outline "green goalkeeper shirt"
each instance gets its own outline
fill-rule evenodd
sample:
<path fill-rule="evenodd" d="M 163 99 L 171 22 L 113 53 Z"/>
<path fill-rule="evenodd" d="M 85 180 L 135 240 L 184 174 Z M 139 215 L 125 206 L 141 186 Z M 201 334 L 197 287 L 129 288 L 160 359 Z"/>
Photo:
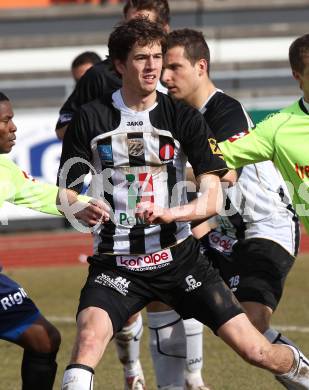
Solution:
<path fill-rule="evenodd" d="M 58 189 L 56 186 L 38 182 L 29 177 L 15 164 L 11 160 L 0 154 L 0 181 L 1 185 L 0 196 L 0 208 L 5 200 L 13 204 L 20 205 L 49 214 L 61 215 L 56 206 L 56 200 Z"/>
<path fill-rule="evenodd" d="M 250 132 L 237 135 L 219 144 L 229 168 L 238 168 L 242 166 L 267 160 L 271 160 L 281 173 L 286 182 L 293 201 L 294 207 L 309 234 L 309 126 L 309 113 L 302 99 L 292 105 L 269 117 L 257 125 L 255 129 Z"/>

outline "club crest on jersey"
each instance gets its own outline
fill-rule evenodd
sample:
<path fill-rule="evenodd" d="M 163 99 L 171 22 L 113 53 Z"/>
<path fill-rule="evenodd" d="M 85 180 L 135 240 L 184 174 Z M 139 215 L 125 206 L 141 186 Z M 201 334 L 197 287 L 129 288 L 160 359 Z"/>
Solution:
<path fill-rule="evenodd" d="M 136 157 L 140 156 L 144 154 L 144 140 L 141 138 L 131 138 L 133 139 L 128 139 L 128 149 L 129 155 Z"/>
<path fill-rule="evenodd" d="M 166 161 L 172 160 L 174 156 L 174 146 L 170 144 L 164 144 L 166 145 L 162 146 L 159 152 L 160 158 L 161 160 Z"/>
<path fill-rule="evenodd" d="M 214 155 L 218 155 L 222 156 L 222 153 L 219 147 L 215 138 L 209 138 L 208 140 L 211 150 Z"/>
<path fill-rule="evenodd" d="M 106 165 L 113 165 L 113 158 L 112 145 L 108 144 L 107 145 L 103 144 L 99 145 L 98 146 L 98 151 L 101 159 L 105 164 Z"/>
<path fill-rule="evenodd" d="M 239 139 L 247 135 L 248 133 L 249 135 L 249 131 L 247 130 L 245 130 L 239 133 L 234 135 L 228 139 L 230 143 L 231 142 L 234 142 Z"/>

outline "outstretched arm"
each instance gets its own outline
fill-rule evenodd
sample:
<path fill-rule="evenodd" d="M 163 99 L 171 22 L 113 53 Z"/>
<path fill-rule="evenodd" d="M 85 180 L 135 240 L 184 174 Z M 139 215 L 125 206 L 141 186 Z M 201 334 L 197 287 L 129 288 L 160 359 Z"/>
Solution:
<path fill-rule="evenodd" d="M 65 189 L 59 189 L 57 197 L 57 206 L 59 211 L 69 220 L 74 217 L 89 226 L 94 226 L 99 223 L 106 223 L 109 219 L 109 214 L 110 208 L 105 202 L 87 197 L 88 196 L 79 195 L 75 192 L 71 190 Z"/>
<path fill-rule="evenodd" d="M 173 207 L 171 208 L 162 208 L 150 202 L 145 202 L 137 204 L 137 217 L 143 219 L 150 224 L 165 224 L 180 221 L 189 221 L 204 220 L 211 217 L 219 212 L 222 206 L 222 194 L 220 182 L 220 178 L 213 174 L 203 174 L 197 178 L 199 189 L 201 196 L 187 204 Z"/>

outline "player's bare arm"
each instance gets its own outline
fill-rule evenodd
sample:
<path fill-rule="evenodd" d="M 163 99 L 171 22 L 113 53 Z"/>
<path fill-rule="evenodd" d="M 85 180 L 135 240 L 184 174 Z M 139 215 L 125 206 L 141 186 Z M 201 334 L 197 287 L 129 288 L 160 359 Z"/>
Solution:
<path fill-rule="evenodd" d="M 137 217 L 142 218 L 148 223 L 153 224 L 158 224 L 185 221 L 194 221 L 207 219 L 218 213 L 222 206 L 222 194 L 220 182 L 220 178 L 216 175 L 212 174 L 204 174 L 197 177 L 197 182 L 201 196 L 187 204 L 169 208 L 163 208 L 151 202 L 142 202 L 137 205 Z"/>
<path fill-rule="evenodd" d="M 106 223 L 109 219 L 109 213 L 110 209 L 108 205 L 104 202 L 102 200 L 90 199 L 88 203 L 84 202 L 85 201 L 79 199 L 77 193 L 71 190 L 64 189 L 59 191 L 57 200 L 58 208 L 61 213 L 65 215 L 69 214 L 73 214 L 78 220 L 80 220 L 89 226 L 94 226 L 99 223 Z"/>

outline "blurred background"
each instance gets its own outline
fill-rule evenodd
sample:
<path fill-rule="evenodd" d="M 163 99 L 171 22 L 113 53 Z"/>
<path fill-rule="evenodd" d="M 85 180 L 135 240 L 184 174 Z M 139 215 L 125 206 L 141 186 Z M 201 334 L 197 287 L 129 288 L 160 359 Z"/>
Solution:
<path fill-rule="evenodd" d="M 21 167 L 37 178 L 54 183 L 62 144 L 56 139 L 54 131 L 58 110 L 74 87 L 71 69 L 72 60 L 83 51 L 94 51 L 104 58 L 107 53 L 106 43 L 111 29 L 122 17 L 123 1 L 111 0 L 0 0 L 0 90 L 7 94 L 13 102 L 18 129 L 17 142 L 11 156 Z M 192 27 L 203 31 L 210 46 L 212 58 L 211 75 L 217 86 L 233 96 L 241 100 L 256 121 L 262 119 L 268 112 L 276 110 L 292 102 L 299 94 L 298 86 L 292 79 L 287 57 L 288 48 L 292 40 L 308 31 L 309 9 L 309 0 L 170 0 L 171 28 Z M 63 219 L 49 218 L 48 223 L 38 214 L 7 205 L 0 211 L 0 220 L 6 232 L 27 229 L 63 226 Z"/>

